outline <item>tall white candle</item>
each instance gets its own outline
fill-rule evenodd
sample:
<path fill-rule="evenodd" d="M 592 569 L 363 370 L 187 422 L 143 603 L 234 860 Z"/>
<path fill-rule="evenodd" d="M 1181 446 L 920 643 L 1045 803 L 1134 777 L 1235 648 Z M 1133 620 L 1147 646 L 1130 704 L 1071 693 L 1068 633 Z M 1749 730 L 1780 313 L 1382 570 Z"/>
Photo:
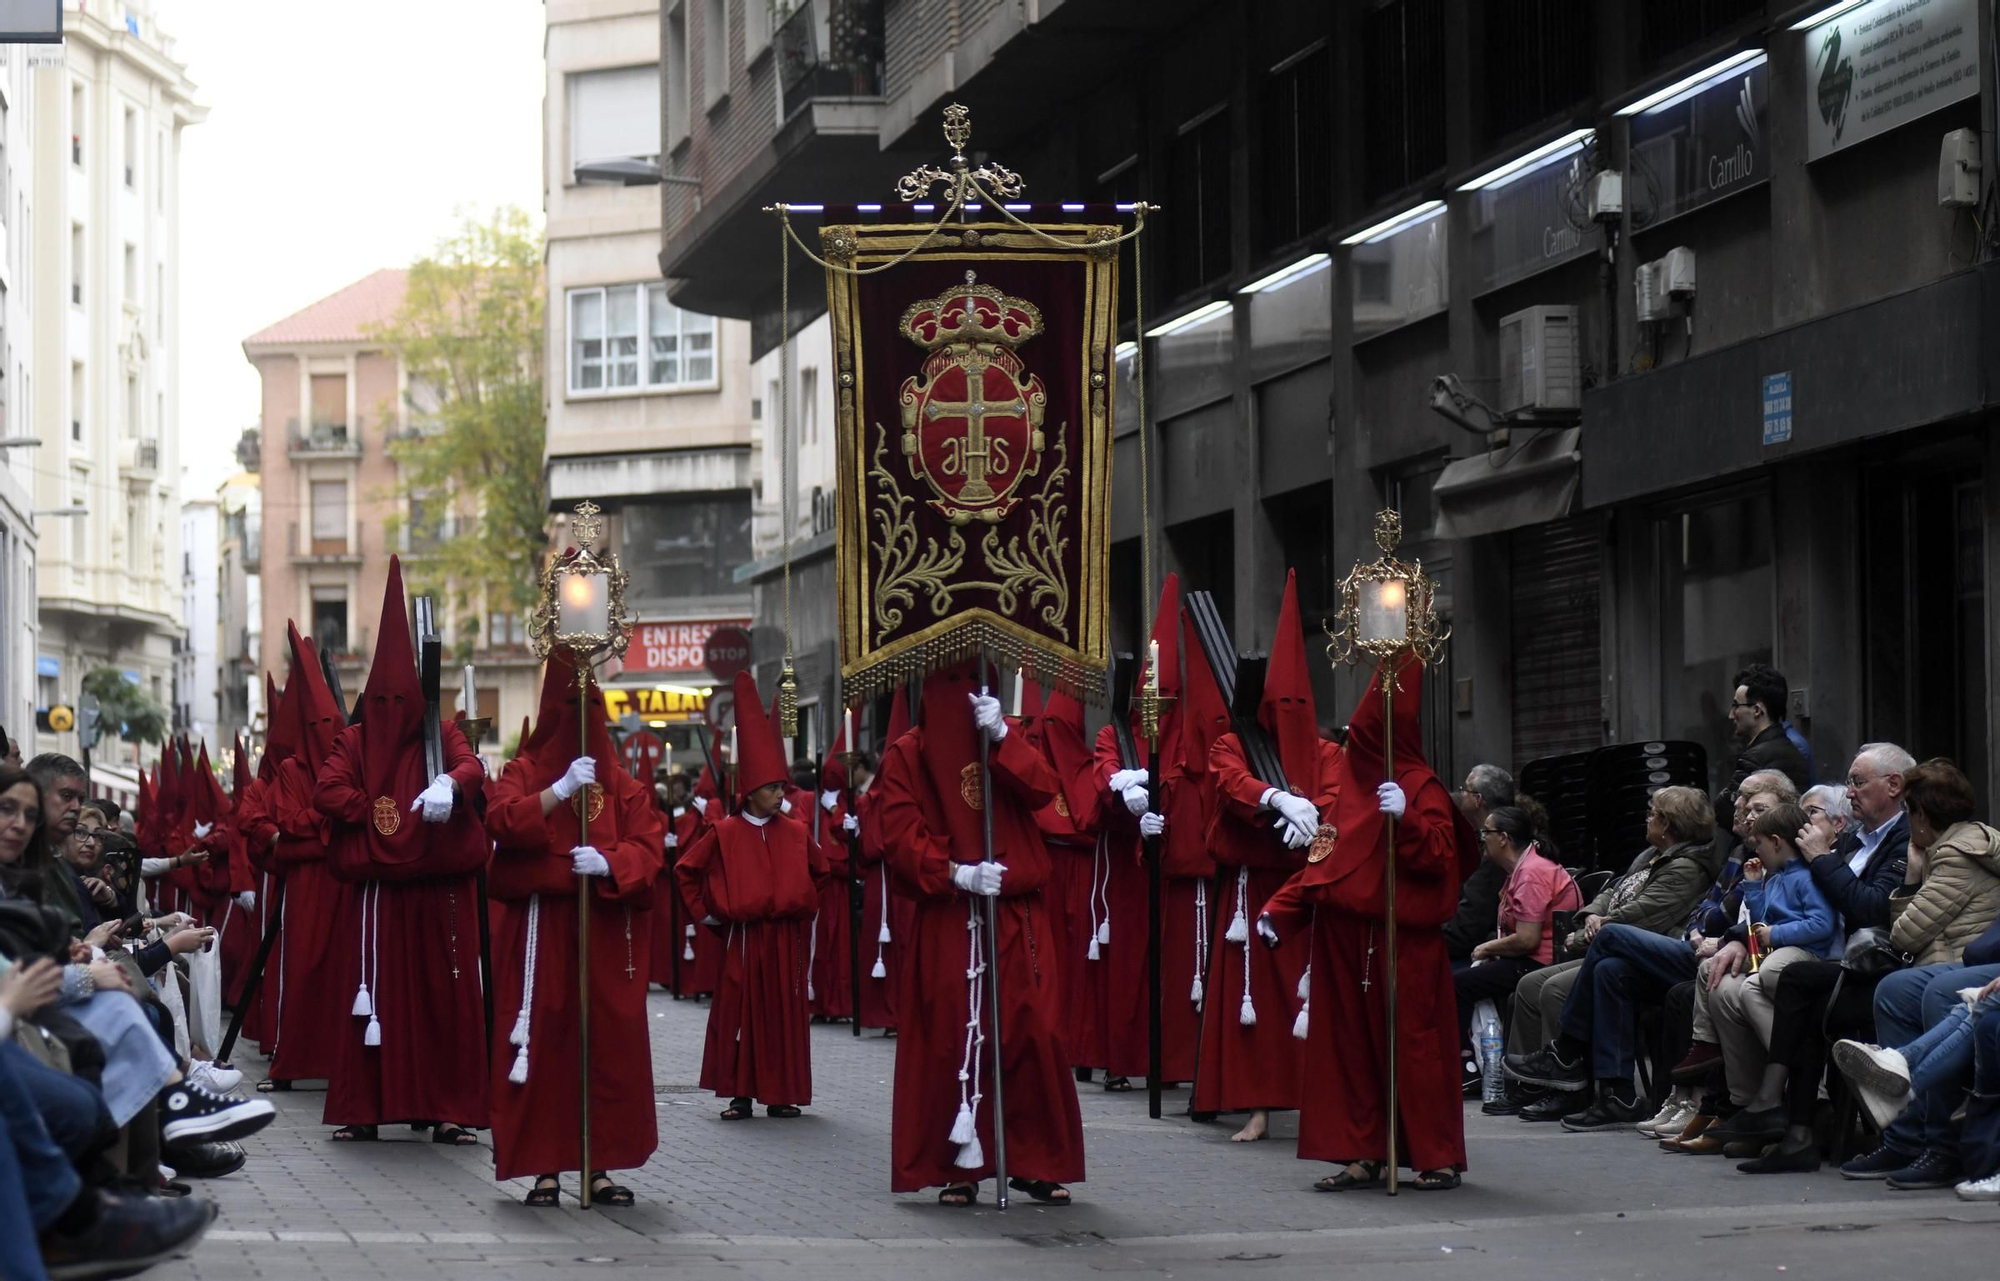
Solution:
<path fill-rule="evenodd" d="M 1159 665 L 1160 649 L 1158 641 L 1150 641 L 1149 646 L 1149 662 L 1147 678 L 1148 687 L 1157 690 L 1160 683 Z"/>
<path fill-rule="evenodd" d="M 737 745 L 737 726 L 731 725 L 729 733 L 727 756 L 727 764 L 733 765 L 738 762 Z"/>
<path fill-rule="evenodd" d="M 1023 713 L 1024 697 L 1024 669 L 1017 668 L 1014 677 L 1012 707 L 1012 715 L 1017 718 L 1021 717 Z"/>
<path fill-rule="evenodd" d="M 476 718 L 476 692 L 474 667 L 470 663 L 463 667 L 462 683 L 461 710 L 467 720 Z"/>
<path fill-rule="evenodd" d="M 854 723 L 854 715 L 852 707 L 846 707 L 844 711 L 844 731 L 843 740 L 845 750 L 850 753 L 856 751 L 858 746 L 855 736 Z"/>

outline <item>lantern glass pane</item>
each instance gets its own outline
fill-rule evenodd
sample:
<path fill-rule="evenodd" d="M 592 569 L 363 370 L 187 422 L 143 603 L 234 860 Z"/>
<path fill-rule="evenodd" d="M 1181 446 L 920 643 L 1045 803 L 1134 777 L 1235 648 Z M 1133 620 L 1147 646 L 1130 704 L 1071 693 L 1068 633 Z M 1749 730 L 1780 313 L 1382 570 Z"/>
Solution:
<path fill-rule="evenodd" d="M 564 635 L 601 635 L 609 632 L 609 575 L 603 572 L 563 574 L 559 584 L 558 632 Z"/>
<path fill-rule="evenodd" d="M 1361 593 L 1358 626 L 1359 639 L 1364 642 L 1405 642 L 1408 638 L 1407 586 L 1402 580 L 1391 580 L 1364 584 Z"/>

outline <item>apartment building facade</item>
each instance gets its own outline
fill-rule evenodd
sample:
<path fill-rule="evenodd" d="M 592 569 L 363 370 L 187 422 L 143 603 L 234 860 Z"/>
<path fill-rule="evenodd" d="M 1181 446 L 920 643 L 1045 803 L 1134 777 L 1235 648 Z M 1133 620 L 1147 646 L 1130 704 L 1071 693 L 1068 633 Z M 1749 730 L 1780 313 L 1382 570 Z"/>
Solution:
<path fill-rule="evenodd" d="M 0 227 L 5 227 L 0 248 L 0 729 L 30 747 L 34 742 L 34 711 L 38 705 L 39 611 L 36 567 L 40 541 L 46 533 L 34 515 L 40 447 L 29 392 L 34 364 L 35 332 L 29 321 L 33 266 L 34 86 L 37 77 L 63 74 L 60 51 L 0 46 Z"/>

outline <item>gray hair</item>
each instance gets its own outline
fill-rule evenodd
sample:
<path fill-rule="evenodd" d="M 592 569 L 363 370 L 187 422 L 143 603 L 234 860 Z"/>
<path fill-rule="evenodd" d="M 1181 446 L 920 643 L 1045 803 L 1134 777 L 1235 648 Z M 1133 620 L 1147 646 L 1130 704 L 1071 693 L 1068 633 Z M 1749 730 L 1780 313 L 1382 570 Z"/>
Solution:
<path fill-rule="evenodd" d="M 1844 787 L 1831 784 L 1821 784 L 1808 789 L 1804 794 L 1801 801 L 1802 806 L 1815 804 L 1825 811 L 1828 818 L 1837 822 L 1845 822 L 1851 820 L 1853 812 Z"/>
<path fill-rule="evenodd" d="M 1882 774 L 1906 774 L 1916 766 L 1917 762 L 1911 754 L 1899 746 L 1888 743 L 1866 743 L 1861 746 L 1855 757 L 1855 761 L 1865 761 Z"/>
<path fill-rule="evenodd" d="M 1746 776 L 1738 790 L 1738 795 L 1747 796 L 1758 793 L 1774 794 L 1780 804 L 1797 804 L 1800 798 L 1796 787 L 1786 775 L 1777 770 L 1758 770 Z"/>
<path fill-rule="evenodd" d="M 1497 765 L 1482 763 L 1472 767 L 1467 776 L 1467 789 L 1480 797 L 1486 807 L 1491 808 L 1515 804 L 1517 797 L 1516 783 L 1511 775 Z"/>

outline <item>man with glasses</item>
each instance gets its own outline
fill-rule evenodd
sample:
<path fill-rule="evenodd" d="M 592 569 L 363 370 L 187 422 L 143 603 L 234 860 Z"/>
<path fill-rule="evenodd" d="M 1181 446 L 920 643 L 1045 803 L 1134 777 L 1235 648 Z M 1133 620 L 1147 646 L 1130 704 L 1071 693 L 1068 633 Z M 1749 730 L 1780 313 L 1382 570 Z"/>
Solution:
<path fill-rule="evenodd" d="M 1442 929 L 1448 956 L 1455 965 L 1469 961 L 1474 948 L 1495 936 L 1501 889 L 1507 877 L 1507 871 L 1491 857 L 1483 857 L 1472 875 L 1465 880 L 1454 916 Z M 1493 810 L 1516 803 L 1516 785 L 1512 776 L 1495 764 L 1478 764 L 1471 768 L 1461 786 L 1454 790 L 1454 801 L 1476 831 L 1485 826 Z"/>
<path fill-rule="evenodd" d="M 1787 734 L 1783 716 L 1789 688 L 1784 676 L 1765 664 L 1753 664 L 1735 674 L 1729 716 L 1733 736 L 1744 745 L 1737 756 L 1731 786 L 1716 798 L 1717 827 L 1729 827 L 1735 816 L 1735 798 L 1748 776 L 1761 771 L 1777 771 L 1790 781 L 1796 795 L 1811 783 L 1806 758 Z"/>

